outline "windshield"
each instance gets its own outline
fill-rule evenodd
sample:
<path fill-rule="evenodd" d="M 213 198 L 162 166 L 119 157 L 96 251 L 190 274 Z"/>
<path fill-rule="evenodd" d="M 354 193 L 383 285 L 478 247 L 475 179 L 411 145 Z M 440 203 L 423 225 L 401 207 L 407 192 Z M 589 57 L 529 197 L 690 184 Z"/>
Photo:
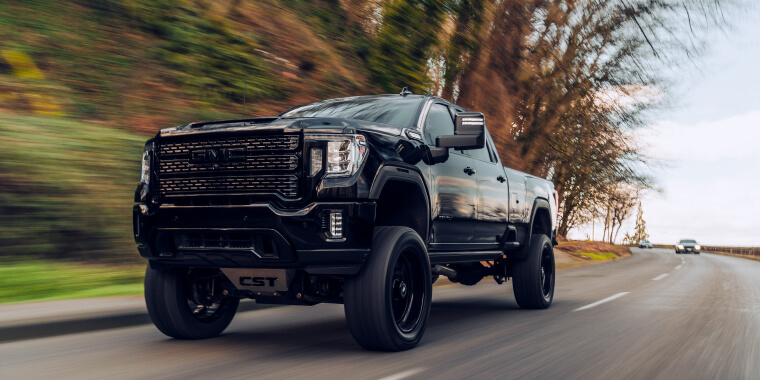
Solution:
<path fill-rule="evenodd" d="M 683 244 L 694 244 L 698 243 L 694 240 L 688 240 L 684 239 L 686 240 L 681 240 L 680 243 Z"/>
<path fill-rule="evenodd" d="M 641 243 L 649 243 L 649 241 L 647 240 L 641 240 Z"/>
<path fill-rule="evenodd" d="M 417 99 L 409 99 L 402 97 L 393 98 L 387 97 L 370 97 L 366 98 L 356 97 L 321 101 L 296 108 L 280 115 L 284 117 L 327 117 L 355 119 L 392 125 L 406 127 L 410 124 L 421 100 Z"/>

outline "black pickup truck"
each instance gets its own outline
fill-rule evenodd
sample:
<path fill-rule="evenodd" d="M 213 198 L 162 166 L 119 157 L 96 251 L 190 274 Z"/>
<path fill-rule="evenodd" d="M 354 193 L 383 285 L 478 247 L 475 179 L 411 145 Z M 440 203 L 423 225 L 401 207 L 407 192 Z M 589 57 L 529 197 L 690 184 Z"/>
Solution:
<path fill-rule="evenodd" d="M 551 182 L 503 167 L 486 128 L 484 116 L 436 97 L 417 95 L 404 91 L 399 95 L 364 96 L 327 100 L 292 108 L 278 116 L 199 123 L 161 130 L 143 149 L 141 176 L 133 208 L 134 235 L 139 253 L 149 261 L 145 281 L 145 298 L 150 317 L 159 330 L 173 338 L 196 339 L 218 336 L 230 323 L 242 298 L 252 298 L 258 303 L 312 305 L 323 302 L 343 303 L 348 326 L 357 343 L 368 349 L 398 351 L 414 347 L 423 335 L 431 308 L 432 284 L 441 276 L 465 285 L 474 285 L 488 275 L 500 284 L 512 278 L 515 299 L 521 308 L 542 309 L 550 306 L 554 293 L 557 197 Z"/>

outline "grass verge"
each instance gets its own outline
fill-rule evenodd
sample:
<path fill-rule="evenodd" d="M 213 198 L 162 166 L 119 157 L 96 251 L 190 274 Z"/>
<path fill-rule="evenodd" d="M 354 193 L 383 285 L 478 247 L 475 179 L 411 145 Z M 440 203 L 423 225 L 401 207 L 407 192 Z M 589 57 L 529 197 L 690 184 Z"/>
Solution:
<path fill-rule="evenodd" d="M 134 191 L 138 180 L 142 147 L 146 137 L 117 129 L 60 118 L 27 117 L 0 113 L 0 256 L 49 259 L 54 259 L 124 263 L 139 263 L 132 236 L 132 210 Z"/>
<path fill-rule="evenodd" d="M 0 302 L 5 303 L 86 298 L 131 295 L 140 295 L 143 291 L 144 265 L 109 266 L 81 264 L 46 260 L 38 260 L 32 261 L 3 259 L 0 263 Z"/>
<path fill-rule="evenodd" d="M 556 263 L 558 269 L 567 269 L 594 264 L 602 263 L 619 259 L 630 256 L 630 249 L 626 246 L 622 246 L 601 242 L 575 241 L 562 241 L 555 248 L 555 257 Z"/>
<path fill-rule="evenodd" d="M 575 256 L 586 257 L 591 259 L 592 260 L 606 260 L 615 259 L 620 257 L 612 253 L 601 252 L 601 253 L 582 252 L 578 252 L 573 255 Z"/>

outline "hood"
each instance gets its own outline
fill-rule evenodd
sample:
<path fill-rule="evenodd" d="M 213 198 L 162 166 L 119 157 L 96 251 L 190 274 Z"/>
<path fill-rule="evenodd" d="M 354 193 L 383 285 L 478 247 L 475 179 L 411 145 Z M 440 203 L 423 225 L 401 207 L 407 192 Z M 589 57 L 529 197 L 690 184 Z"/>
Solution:
<path fill-rule="evenodd" d="M 218 133 L 252 131 L 266 131 L 292 133 L 303 131 L 307 133 L 353 133 L 363 131 L 396 136 L 400 136 L 403 128 L 401 127 L 352 119 L 318 117 L 318 118 L 261 117 L 249 119 L 216 121 L 190 124 L 173 128 L 162 129 L 159 133 L 160 137 L 182 136 L 203 133 Z"/>

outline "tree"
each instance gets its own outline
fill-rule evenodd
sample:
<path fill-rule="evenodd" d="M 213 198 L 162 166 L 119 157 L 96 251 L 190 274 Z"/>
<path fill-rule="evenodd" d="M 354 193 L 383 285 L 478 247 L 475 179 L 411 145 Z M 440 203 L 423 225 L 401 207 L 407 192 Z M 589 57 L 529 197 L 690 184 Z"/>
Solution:
<path fill-rule="evenodd" d="M 382 11 L 382 22 L 371 44 L 370 54 L 367 62 L 373 83 L 379 88 L 389 93 L 396 93 L 403 87 L 407 87 L 415 93 L 424 93 L 430 86 L 428 71 L 431 57 L 431 53 L 439 42 L 439 32 L 446 15 L 448 0 L 408 0 L 406 1 L 390 1 L 386 2 Z"/>
<path fill-rule="evenodd" d="M 559 234 L 566 235 L 569 230 L 592 219 L 598 209 L 611 214 L 605 240 L 614 240 L 622 222 L 614 219 L 631 212 L 630 197 L 619 198 L 620 188 L 650 189 L 656 187 L 653 178 L 646 173 L 650 160 L 637 147 L 635 130 L 648 124 L 653 111 L 662 108 L 679 68 L 702 51 L 707 31 L 726 22 L 724 16 L 727 6 L 742 0 L 631 0 L 609 1 L 587 0 L 390 0 L 383 2 L 382 16 L 368 64 L 374 82 L 387 91 L 395 91 L 403 85 L 436 94 L 487 115 L 489 130 L 504 163 L 513 168 L 549 178 L 555 183 L 560 205 Z M 610 200 L 623 202 L 611 207 Z"/>
<path fill-rule="evenodd" d="M 632 235 L 631 237 L 627 231 L 626 233 L 622 240 L 623 245 L 628 245 L 635 244 Z"/>
<path fill-rule="evenodd" d="M 638 201 L 638 190 L 627 185 L 619 184 L 611 189 L 608 193 L 604 195 L 604 199 L 599 204 L 600 209 L 597 213 L 605 215 L 603 236 L 603 240 L 613 244 L 616 240 L 618 234 L 623 222 L 627 219 L 631 211 Z"/>
<path fill-rule="evenodd" d="M 643 211 L 641 202 L 639 202 L 638 207 L 635 230 L 632 240 L 634 242 L 638 242 L 645 239 L 649 239 L 649 235 L 646 231 L 646 223 L 643 217 Z"/>
<path fill-rule="evenodd" d="M 502 159 L 510 167 L 549 177 L 555 184 L 560 197 L 560 235 L 588 221 L 596 208 L 615 191 L 618 184 L 644 189 L 655 187 L 654 180 L 645 172 L 650 160 L 641 154 L 636 142 L 635 130 L 648 124 L 651 112 L 663 106 L 677 70 L 701 52 L 707 31 L 724 23 L 724 12 L 733 0 L 633 0 L 611 1 L 579 0 L 485 0 L 471 3 L 472 16 L 461 15 L 469 8 L 459 7 L 449 38 L 451 49 L 442 57 L 445 73 L 438 76 L 442 95 L 463 105 L 484 112 L 493 138 Z"/>

